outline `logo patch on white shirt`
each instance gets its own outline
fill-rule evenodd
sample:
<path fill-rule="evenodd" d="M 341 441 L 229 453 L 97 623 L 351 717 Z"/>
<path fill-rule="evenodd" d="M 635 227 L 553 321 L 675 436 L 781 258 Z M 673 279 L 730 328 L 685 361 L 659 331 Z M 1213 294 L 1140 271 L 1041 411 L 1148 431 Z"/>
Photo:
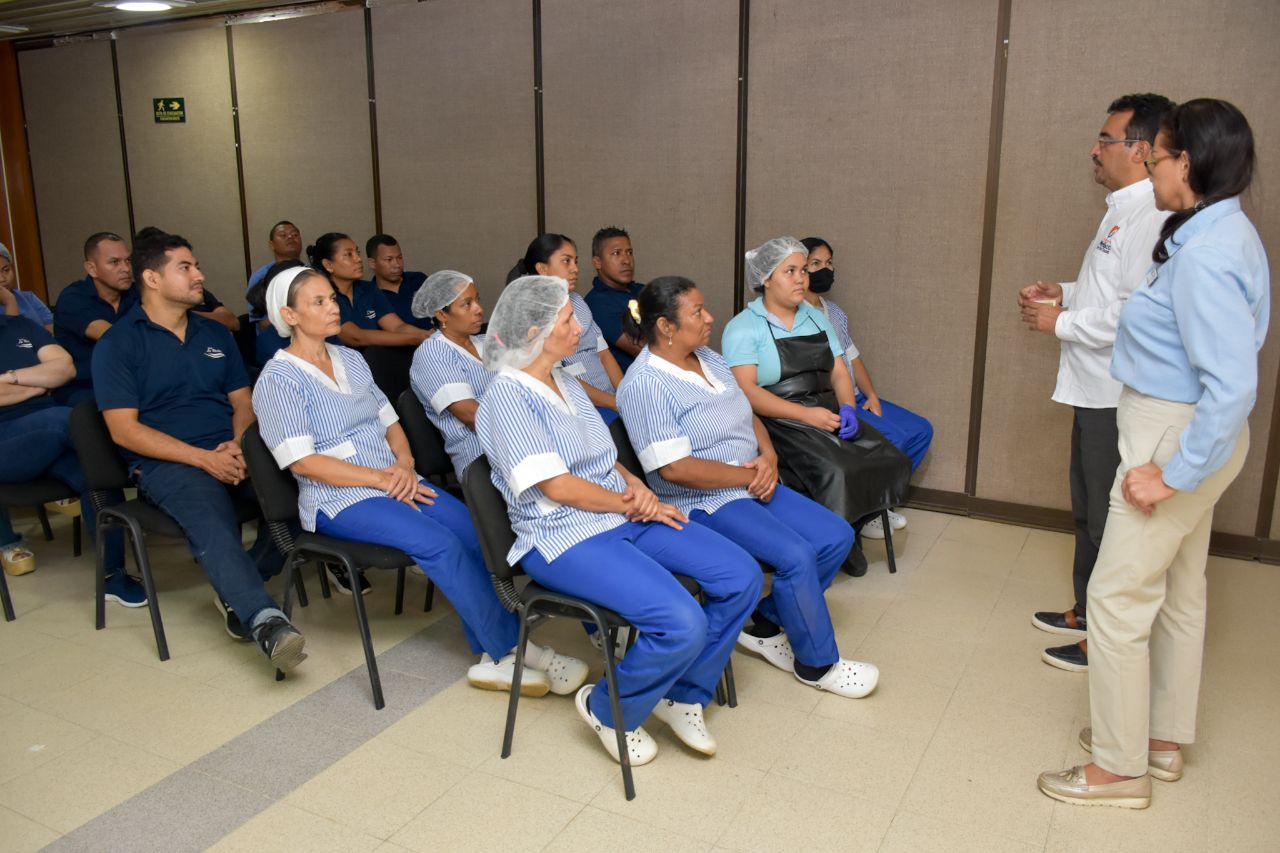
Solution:
<path fill-rule="evenodd" d="M 29 349 L 33 349 L 33 345 L 31 341 L 25 338 L 19 338 L 15 344 L 20 348 Z"/>
<path fill-rule="evenodd" d="M 1112 239 L 1117 234 L 1120 229 L 1119 225 L 1113 226 L 1105 237 L 1101 239 L 1095 248 L 1103 253 L 1110 254 L 1112 247 Z"/>
<path fill-rule="evenodd" d="M 225 358 L 225 353 L 219 349 L 211 346 L 206 348 L 204 355 L 209 358 L 214 359 Z"/>

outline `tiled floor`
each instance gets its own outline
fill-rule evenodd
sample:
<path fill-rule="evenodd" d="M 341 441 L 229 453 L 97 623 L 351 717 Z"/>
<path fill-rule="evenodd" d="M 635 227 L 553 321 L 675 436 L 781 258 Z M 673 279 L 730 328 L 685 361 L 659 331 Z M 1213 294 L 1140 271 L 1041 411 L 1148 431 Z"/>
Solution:
<path fill-rule="evenodd" d="M 618 771 L 563 697 L 523 701 L 512 758 L 498 757 L 506 696 L 472 689 L 461 679 L 467 658 L 448 604 L 421 613 L 422 579 L 410 579 L 406 614 L 392 615 L 393 582 L 381 577 L 368 601 L 387 692 L 387 709 L 373 711 L 348 598 L 321 599 L 312 578 L 313 604 L 299 615 L 311 656 L 289 680 L 277 683 L 256 651 L 223 635 L 201 574 L 179 546 L 153 543 L 172 660 L 157 660 L 147 611 L 109 605 L 107 630 L 93 630 L 89 557 L 71 560 L 65 526 L 54 543 L 36 542 L 40 571 L 9 582 L 20 618 L 0 625 L 0 850 L 70 849 L 402 850 L 863 850 L 902 851 L 1275 850 L 1280 831 L 1280 666 L 1280 622 L 1271 616 L 1280 594 L 1280 567 L 1211 558 L 1209 624 L 1199 742 L 1187 749 L 1188 772 L 1178 784 L 1155 783 L 1153 805 L 1145 813 L 1058 805 L 1035 790 L 1035 774 L 1084 759 L 1073 738 L 1088 717 L 1087 679 L 1044 666 L 1038 652 L 1055 640 L 1030 627 L 1030 612 L 1069 603 L 1069 536 L 911 510 L 909 529 L 897 537 L 899 574 L 888 575 L 879 543 L 869 545 L 872 570 L 861 580 L 840 576 L 827 594 L 844 653 L 881 666 L 881 685 L 868 699 L 852 701 L 813 692 L 755 658 L 735 655 L 740 707 L 709 709 L 707 716 L 721 749 L 711 761 L 681 748 L 660 722 L 649 726 L 662 750 L 655 763 L 635 770 L 638 798 L 626 803 Z M 553 622 L 538 636 L 586 659 L 592 651 L 575 625 Z"/>

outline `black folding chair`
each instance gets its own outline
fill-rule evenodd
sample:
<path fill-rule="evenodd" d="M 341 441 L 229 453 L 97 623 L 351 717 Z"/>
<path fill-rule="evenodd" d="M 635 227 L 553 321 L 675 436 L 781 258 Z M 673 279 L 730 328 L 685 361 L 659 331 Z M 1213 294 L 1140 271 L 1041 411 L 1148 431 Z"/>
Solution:
<path fill-rule="evenodd" d="M 70 420 L 70 434 L 97 514 L 95 584 L 95 625 L 98 630 L 105 628 L 105 557 L 107 533 L 114 527 L 122 528 L 132 550 L 144 584 L 159 658 L 163 661 L 170 658 L 151 566 L 146 546 L 146 536 L 154 535 L 185 540 L 185 534 L 170 516 L 141 497 L 112 505 L 107 505 L 108 493 L 132 486 L 126 465 L 111 437 L 105 422 L 94 401 L 85 401 L 74 407 Z M 258 505 L 242 500 L 236 504 L 237 519 L 241 524 L 259 517 Z"/>
<path fill-rule="evenodd" d="M 396 401 L 405 390 L 410 388 L 410 371 L 415 348 L 411 346 L 371 346 L 364 348 L 361 352 L 367 363 L 375 383 L 390 401 Z"/>
<path fill-rule="evenodd" d="M 442 486 L 448 487 L 448 480 L 454 473 L 452 461 L 446 450 L 444 437 L 427 416 L 423 404 L 410 387 L 403 391 L 394 401 L 394 406 L 399 417 L 401 426 L 405 432 L 415 461 L 415 468 L 419 474 Z"/>
<path fill-rule="evenodd" d="M 54 501 L 80 497 L 77 493 L 64 483 L 52 477 L 41 477 L 24 483 L 10 483 L 0 484 L 0 506 L 8 510 L 25 507 L 35 507 L 45 540 L 52 541 L 53 535 L 45 504 Z M 6 622 L 16 619 L 4 572 L 0 570 L 0 600 Z M 73 557 L 79 557 L 82 552 L 82 530 L 81 517 L 73 517 Z"/>
<path fill-rule="evenodd" d="M 298 565 L 312 560 L 338 562 L 345 568 L 353 588 L 352 600 L 369 674 L 375 709 L 382 709 L 385 704 L 364 601 L 359 591 L 362 576 L 367 569 L 394 569 L 397 573 L 395 614 L 402 614 L 405 570 L 416 561 L 402 551 L 389 547 L 335 538 L 305 531 L 295 537 L 291 529 L 298 521 L 298 491 L 296 481 L 290 471 L 280 469 L 254 423 L 245 432 L 242 441 L 245 462 L 266 523 L 276 547 L 285 555 L 285 598 L 283 608 L 286 616 L 291 615 L 293 590 Z M 277 670 L 277 680 L 284 679 L 284 673 Z"/>

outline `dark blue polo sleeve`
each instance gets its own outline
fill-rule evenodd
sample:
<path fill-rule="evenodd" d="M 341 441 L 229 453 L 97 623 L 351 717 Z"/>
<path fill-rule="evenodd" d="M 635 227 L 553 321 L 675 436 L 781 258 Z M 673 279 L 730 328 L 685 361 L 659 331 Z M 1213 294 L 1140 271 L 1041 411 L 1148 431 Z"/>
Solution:
<path fill-rule="evenodd" d="M 384 315 L 396 313 L 393 305 L 385 292 L 375 284 L 371 289 L 373 296 L 371 303 L 376 316 L 376 320 L 381 320 Z"/>
<path fill-rule="evenodd" d="M 89 324 L 99 318 L 91 302 L 89 294 L 82 288 L 75 286 L 78 282 L 63 290 L 56 302 L 54 310 L 54 320 L 56 325 L 77 336 L 83 336 Z"/>
<path fill-rule="evenodd" d="M 223 326 L 215 321 L 210 321 L 216 324 L 221 347 L 227 355 L 223 389 L 227 394 L 242 388 L 249 387 L 251 383 L 237 344 L 229 331 Z"/>
<path fill-rule="evenodd" d="M 611 346 L 622 337 L 622 313 L 631 295 L 614 297 L 594 289 L 584 296 L 584 300 L 590 308 L 594 319 L 606 341 Z"/>
<path fill-rule="evenodd" d="M 114 409 L 140 409 L 140 382 L 138 358 L 140 346 L 130 344 L 134 337 L 127 328 L 115 325 L 99 339 L 92 353 L 92 374 L 94 394 L 99 409 L 103 411 Z"/>
<path fill-rule="evenodd" d="M 40 348 L 50 345 L 57 345 L 57 341 L 43 326 L 28 318 L 20 316 L 11 320 L 20 320 L 24 322 L 17 325 L 25 331 L 27 338 L 32 341 L 34 349 L 37 354 Z"/>

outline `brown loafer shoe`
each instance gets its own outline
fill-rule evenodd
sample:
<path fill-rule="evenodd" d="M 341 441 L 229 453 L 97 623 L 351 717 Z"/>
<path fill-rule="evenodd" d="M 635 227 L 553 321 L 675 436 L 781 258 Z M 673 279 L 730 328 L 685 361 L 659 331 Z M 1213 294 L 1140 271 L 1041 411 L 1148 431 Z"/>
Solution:
<path fill-rule="evenodd" d="M 1185 767 L 1181 749 L 1176 750 L 1149 750 L 1148 757 L 1148 764 L 1149 774 L 1155 778 L 1167 782 L 1177 782 L 1182 776 Z M 1084 727 L 1079 734 L 1079 744 L 1086 751 L 1092 753 L 1091 734 L 1091 727 Z"/>
<path fill-rule="evenodd" d="M 1151 784 L 1149 775 L 1100 785 L 1088 785 L 1083 765 L 1066 770 L 1039 774 L 1038 787 L 1044 794 L 1058 801 L 1077 805 L 1106 806 L 1134 809 L 1144 809 L 1150 806 Z"/>

